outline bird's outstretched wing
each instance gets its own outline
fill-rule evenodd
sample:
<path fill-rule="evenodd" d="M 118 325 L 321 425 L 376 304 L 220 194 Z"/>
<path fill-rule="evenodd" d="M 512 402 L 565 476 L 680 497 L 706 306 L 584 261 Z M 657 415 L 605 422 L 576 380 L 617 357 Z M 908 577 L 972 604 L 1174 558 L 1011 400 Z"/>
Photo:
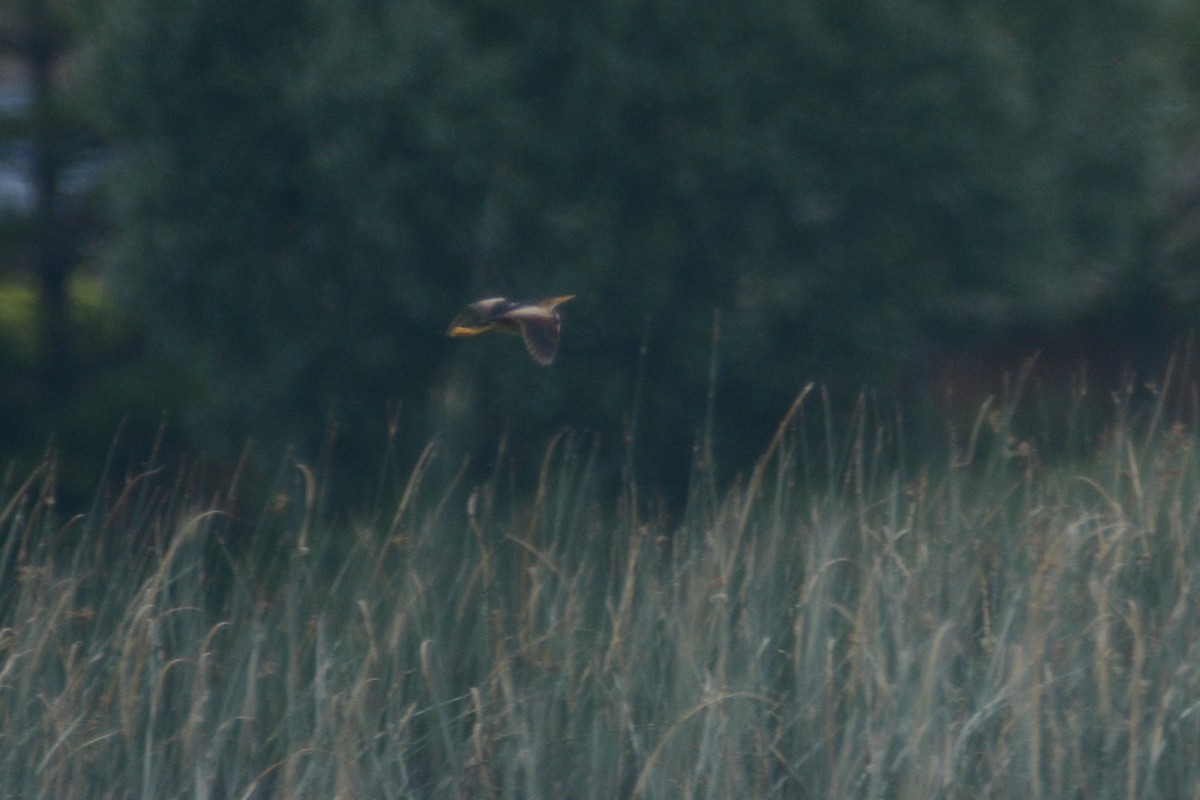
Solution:
<path fill-rule="evenodd" d="M 503 313 L 498 319 L 510 320 L 518 325 L 528 352 L 539 364 L 548 365 L 553 362 L 558 350 L 561 326 L 561 320 L 557 311 L 539 306 L 521 306 Z"/>

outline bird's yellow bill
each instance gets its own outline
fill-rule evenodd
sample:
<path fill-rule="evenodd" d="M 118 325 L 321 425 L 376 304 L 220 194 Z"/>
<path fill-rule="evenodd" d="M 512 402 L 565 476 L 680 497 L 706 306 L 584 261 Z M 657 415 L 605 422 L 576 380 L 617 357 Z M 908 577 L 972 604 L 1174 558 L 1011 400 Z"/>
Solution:
<path fill-rule="evenodd" d="M 475 327 L 467 326 L 453 326 L 448 332 L 448 336 L 453 337 L 468 337 L 478 335 L 491 330 L 492 325 Z"/>

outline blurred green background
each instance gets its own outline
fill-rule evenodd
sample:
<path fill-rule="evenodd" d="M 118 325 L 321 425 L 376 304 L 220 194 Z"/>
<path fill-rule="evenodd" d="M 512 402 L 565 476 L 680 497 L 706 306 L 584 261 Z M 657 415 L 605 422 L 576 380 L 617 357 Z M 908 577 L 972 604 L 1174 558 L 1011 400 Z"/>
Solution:
<path fill-rule="evenodd" d="M 492 469 L 506 458 L 538 457 L 561 429 L 595 442 L 602 461 L 664 494 L 684 492 L 701 430 L 707 430 L 726 476 L 746 467 L 803 383 L 821 381 L 836 406 L 866 387 L 915 421 L 940 419 L 950 380 L 971 400 L 1037 349 L 1048 381 L 1088 362 L 1093 374 L 1154 373 L 1186 334 L 1200 298 L 1196 204 L 1200 203 L 1200 9 L 1180 0 L 712 0 L 621 0 L 581 5 L 523 0 L 8 0 L 0 10 L 0 455 L 10 478 L 54 451 L 64 494 L 86 499 L 106 458 L 131 471 L 154 445 L 227 469 L 248 449 L 265 475 L 286 451 L 334 473 L 351 501 L 365 496 L 388 458 L 410 458 L 436 436 L 444 468 Z M 446 323 L 469 300 L 570 294 L 559 361 L 541 369 L 512 338 L 445 339 Z"/>

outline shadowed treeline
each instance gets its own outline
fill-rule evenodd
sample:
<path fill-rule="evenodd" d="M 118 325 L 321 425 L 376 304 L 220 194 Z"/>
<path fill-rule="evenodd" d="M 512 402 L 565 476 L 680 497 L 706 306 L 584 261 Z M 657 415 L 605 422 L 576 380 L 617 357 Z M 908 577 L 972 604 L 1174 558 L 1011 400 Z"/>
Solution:
<path fill-rule="evenodd" d="M 1152 378 L 1185 333 L 1196 303 L 1191 212 L 1196 86 L 1190 64 L 1200 32 L 1194 11 L 1155 0 L 1041 3 L 844 2 L 726 2 L 699 8 L 669 0 L 564 8 L 538 0 L 288 1 L 182 0 L 30 0 L 0 13 L 0 77 L 41 88 L 2 115 L 0 154 L 29 152 L 43 181 L 32 188 L 37 214 L 0 208 L 0 389 L 12 411 L 0 426 L 0 445 L 30 469 L 51 437 L 81 501 L 116 428 L 147 441 L 165 413 L 173 447 L 232 469 L 250 451 L 265 476 L 289 448 L 308 462 L 336 461 L 341 495 L 362 500 L 396 419 L 487 474 L 498 451 L 522 463 L 565 428 L 597 439 L 610 483 L 631 463 L 646 485 L 683 497 L 698 432 L 708 425 L 727 478 L 748 468 L 800 385 L 817 380 L 848 415 L 863 387 L 918 417 L 953 364 L 998 381 L 1034 352 L 1052 353 L 1074 339 L 1094 371 Z M 511 340 L 450 341 L 443 335 L 451 315 L 473 299 L 573 294 L 554 367 L 537 368 Z M 78 206 L 70 165 L 92 166 Z"/>

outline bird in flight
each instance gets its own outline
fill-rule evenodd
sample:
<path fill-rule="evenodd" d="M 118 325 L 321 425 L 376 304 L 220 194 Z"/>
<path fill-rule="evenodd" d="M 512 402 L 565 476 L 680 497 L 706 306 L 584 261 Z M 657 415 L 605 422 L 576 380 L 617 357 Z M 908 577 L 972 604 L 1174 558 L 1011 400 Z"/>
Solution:
<path fill-rule="evenodd" d="M 447 332 L 450 337 L 468 337 L 494 330 L 521 335 L 529 353 L 539 364 L 548 365 L 553 362 L 558 349 L 561 319 L 556 307 L 574 298 L 574 294 L 522 302 L 513 301 L 500 297 L 481 300 L 469 305 L 453 319 Z"/>

